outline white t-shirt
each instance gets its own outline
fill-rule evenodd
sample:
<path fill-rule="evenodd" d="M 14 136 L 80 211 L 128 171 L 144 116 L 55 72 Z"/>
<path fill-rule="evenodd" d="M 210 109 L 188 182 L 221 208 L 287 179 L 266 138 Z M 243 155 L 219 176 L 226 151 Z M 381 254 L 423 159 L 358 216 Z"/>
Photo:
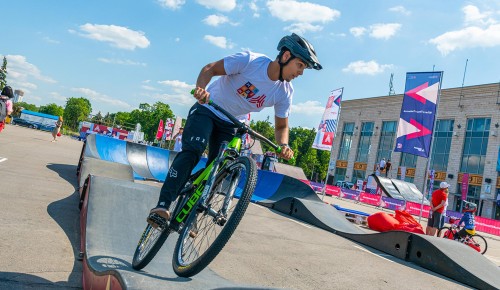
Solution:
<path fill-rule="evenodd" d="M 179 133 L 175 139 L 174 150 L 174 151 L 178 151 L 178 152 L 182 151 L 182 135 L 180 134 Z"/>
<path fill-rule="evenodd" d="M 291 83 L 286 81 L 272 81 L 267 74 L 268 67 L 272 60 L 264 55 L 247 51 L 224 57 L 224 67 L 227 75 L 222 76 L 209 85 L 207 89 L 210 93 L 210 97 L 214 102 L 240 120 L 246 119 L 248 113 L 261 111 L 266 107 L 270 107 L 274 106 L 276 117 L 285 118 L 289 116 L 293 93 L 293 87 Z M 204 105 L 212 111 L 223 120 L 230 121 L 224 115 L 209 105 Z"/>

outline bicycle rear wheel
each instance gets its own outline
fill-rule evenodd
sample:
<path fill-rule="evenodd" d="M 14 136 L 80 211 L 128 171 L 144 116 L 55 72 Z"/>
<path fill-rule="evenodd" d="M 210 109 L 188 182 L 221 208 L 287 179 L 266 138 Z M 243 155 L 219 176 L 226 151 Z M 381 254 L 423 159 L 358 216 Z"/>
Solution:
<path fill-rule="evenodd" d="M 454 234 L 451 228 L 449 227 L 443 227 L 441 228 L 440 228 L 437 234 L 438 238 L 439 237 L 445 238 L 453 240 L 454 238 Z"/>
<path fill-rule="evenodd" d="M 211 190 L 205 202 L 207 208 L 202 210 L 200 204 L 192 211 L 186 221 L 185 226 L 181 232 L 174 251 L 172 264 L 174 272 L 181 277 L 189 277 L 195 275 L 204 269 L 221 251 L 236 229 L 246 210 L 256 186 L 257 172 L 255 161 L 247 157 L 239 157 L 221 169 L 217 174 Z M 238 202 L 233 203 L 233 198 L 241 192 Z"/>
<path fill-rule="evenodd" d="M 474 234 L 474 235 L 470 237 L 470 241 L 468 242 L 474 243 L 476 247 L 479 247 L 480 251 L 478 251 L 482 254 L 484 254 L 486 252 L 488 245 L 487 247 L 487 242 L 485 238 L 478 234 Z"/>

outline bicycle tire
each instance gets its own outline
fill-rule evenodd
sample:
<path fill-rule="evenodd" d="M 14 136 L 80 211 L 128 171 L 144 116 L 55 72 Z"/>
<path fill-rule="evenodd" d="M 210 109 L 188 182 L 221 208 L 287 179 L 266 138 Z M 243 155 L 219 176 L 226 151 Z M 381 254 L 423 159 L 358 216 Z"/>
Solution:
<path fill-rule="evenodd" d="M 200 202 L 196 205 L 196 209 L 191 212 L 186 221 L 185 226 L 181 231 L 175 247 L 172 262 L 173 269 L 176 274 L 181 277 L 190 277 L 195 275 L 200 272 L 209 265 L 214 258 L 219 254 L 235 231 L 243 216 L 250 202 L 251 197 L 255 189 L 257 181 L 257 168 L 254 160 L 244 156 L 236 159 L 220 169 L 215 178 L 212 189 L 207 198 L 207 204 L 210 204 L 210 209 L 214 211 L 215 205 L 221 196 L 223 201 L 225 196 L 229 195 L 232 201 L 238 188 L 241 188 L 241 194 L 235 206 L 228 210 L 235 209 L 228 216 L 227 220 L 223 225 L 217 224 L 216 218 L 208 214 L 204 211 L 201 212 L 197 209 Z M 194 239 L 189 236 L 190 232 L 193 228 L 197 228 L 197 235 Z M 208 241 L 211 236 L 215 236 L 213 243 Z M 241 169 L 245 170 L 244 174 L 237 172 Z M 211 226 L 215 226 L 213 230 L 207 232 Z M 201 247 L 190 251 L 190 249 L 197 246 Z M 193 255 L 193 260 L 187 261 Z M 234 179 L 239 176 L 242 180 Z M 224 192 L 229 189 L 231 192 Z M 226 181 L 228 177 L 231 179 Z M 217 213 L 221 213 L 218 209 Z M 201 249 L 202 245 L 205 249 Z M 220 230 L 217 235 L 217 230 Z"/>
<path fill-rule="evenodd" d="M 132 268 L 136 270 L 140 270 L 149 264 L 156 255 L 161 248 L 171 232 L 168 226 L 162 229 L 158 228 L 157 229 L 153 228 L 150 224 L 147 224 L 145 229 L 142 234 L 135 251 L 132 262 Z M 170 205 L 169 210 L 171 213 L 175 214 L 179 209 L 177 205 L 183 204 L 183 202 L 179 202 L 179 199 L 184 198 L 189 195 L 188 194 L 180 197 Z M 142 248 L 148 247 L 143 253 Z M 187 184 L 185 187 L 189 186 Z"/>
<path fill-rule="evenodd" d="M 482 236 L 478 234 L 473 234 L 471 238 L 475 243 L 479 244 L 481 250 L 480 252 L 483 256 L 485 252 L 486 252 L 488 247 L 486 239 Z"/>
<path fill-rule="evenodd" d="M 438 237 L 450 239 L 454 240 L 453 239 L 453 229 L 452 231 L 451 227 L 444 227 L 440 228 L 437 234 Z M 449 234 L 451 233 L 451 239 L 449 235 Z"/>

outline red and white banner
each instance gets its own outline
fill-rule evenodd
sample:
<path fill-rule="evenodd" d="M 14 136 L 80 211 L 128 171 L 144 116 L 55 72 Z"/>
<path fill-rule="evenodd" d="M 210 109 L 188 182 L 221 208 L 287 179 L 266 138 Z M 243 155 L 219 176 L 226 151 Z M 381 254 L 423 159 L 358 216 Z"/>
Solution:
<path fill-rule="evenodd" d="M 156 139 L 158 140 L 162 138 L 164 130 L 163 121 L 164 120 L 160 119 L 159 124 L 156 135 Z"/>
<path fill-rule="evenodd" d="M 173 135 L 174 119 L 170 118 L 167 118 L 165 121 L 164 135 L 164 139 L 168 141 L 168 140 L 172 140 Z"/>
<path fill-rule="evenodd" d="M 332 146 L 335 133 L 337 128 L 339 117 L 341 105 L 341 100 L 343 92 L 343 87 L 332 91 L 329 98 L 324 112 L 314 141 L 312 147 L 313 148 L 321 150 L 326 150 L 330 151 Z"/>
<path fill-rule="evenodd" d="M 373 194 L 365 192 L 361 192 L 359 198 L 359 200 L 360 202 L 376 206 L 380 206 L 381 204 L 381 195 Z"/>

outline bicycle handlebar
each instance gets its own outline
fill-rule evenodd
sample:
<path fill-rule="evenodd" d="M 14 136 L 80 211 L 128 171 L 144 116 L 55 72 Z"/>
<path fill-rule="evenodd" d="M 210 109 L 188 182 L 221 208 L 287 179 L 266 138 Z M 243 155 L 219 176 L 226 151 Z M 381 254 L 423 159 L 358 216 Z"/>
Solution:
<path fill-rule="evenodd" d="M 209 100 L 208 105 L 212 106 L 213 107 L 222 113 L 243 131 L 260 140 L 263 141 L 272 147 L 277 153 L 281 153 L 282 149 L 281 147 L 277 145 L 267 138 L 259 133 L 250 128 L 250 126 L 246 125 L 247 124 L 241 122 L 237 119 L 231 114 L 224 109 L 222 108 L 211 100 Z M 191 94 L 194 94 L 195 89 L 191 90 Z M 295 159 L 293 158 L 293 156 L 291 160 Z"/>

